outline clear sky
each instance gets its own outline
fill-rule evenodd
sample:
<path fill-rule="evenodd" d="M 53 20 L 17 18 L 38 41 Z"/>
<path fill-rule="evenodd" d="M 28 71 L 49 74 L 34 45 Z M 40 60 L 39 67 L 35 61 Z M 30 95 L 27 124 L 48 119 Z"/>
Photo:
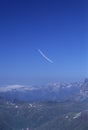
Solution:
<path fill-rule="evenodd" d="M 87 59 L 87 49 L 88 45 L 87 44 L 88 40 L 87 36 L 88 32 L 88 28 L 87 24 L 88 18 L 88 11 L 87 7 L 88 3 L 87 0 L 0 0 L 0 84 L 38 84 L 50 82 L 56 82 L 79 81 L 84 79 L 87 75 L 88 64 Z M 51 63 L 42 57 L 38 50 L 39 49 L 49 58 L 54 62 Z"/>

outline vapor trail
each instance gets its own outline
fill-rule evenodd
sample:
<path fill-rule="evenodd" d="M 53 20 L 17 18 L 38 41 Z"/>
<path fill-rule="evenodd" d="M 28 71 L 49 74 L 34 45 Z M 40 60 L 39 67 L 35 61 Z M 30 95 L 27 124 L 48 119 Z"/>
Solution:
<path fill-rule="evenodd" d="M 41 56 L 47 60 L 48 62 L 53 63 L 53 61 L 48 58 L 39 48 L 38 51 L 41 55 Z"/>

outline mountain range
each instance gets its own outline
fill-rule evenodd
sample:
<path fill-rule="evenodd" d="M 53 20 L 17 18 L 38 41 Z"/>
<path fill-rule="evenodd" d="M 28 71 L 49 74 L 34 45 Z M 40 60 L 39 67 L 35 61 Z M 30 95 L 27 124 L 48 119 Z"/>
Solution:
<path fill-rule="evenodd" d="M 84 79 L 86 80 L 82 83 L 81 82 L 77 83 L 79 82 L 71 83 L 50 83 L 46 85 L 41 86 L 33 85 L 28 86 L 22 85 L 9 85 L 4 87 L 0 87 L 0 97 L 13 101 L 58 101 L 75 100 L 87 100 L 88 98 L 88 79 Z"/>
<path fill-rule="evenodd" d="M 12 85 L 4 87 L 0 87 L 0 130 L 88 130 L 88 92 L 87 94 L 88 88 L 88 79 L 84 79 L 86 80 L 82 83 L 81 83 L 59 84 L 61 83 L 48 84 L 45 86 L 37 87 L 39 86 L 30 86 L 16 85 Z"/>

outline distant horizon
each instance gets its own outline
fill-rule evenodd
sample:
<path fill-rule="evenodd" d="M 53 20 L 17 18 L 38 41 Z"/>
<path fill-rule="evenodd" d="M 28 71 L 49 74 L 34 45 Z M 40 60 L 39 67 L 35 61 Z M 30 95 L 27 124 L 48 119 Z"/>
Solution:
<path fill-rule="evenodd" d="M 18 85 L 29 86 L 42 86 L 50 84 L 59 83 L 61 84 L 66 83 L 66 84 L 73 83 L 81 83 L 85 81 L 85 79 L 87 79 L 87 77 L 85 78 L 80 80 L 66 81 L 57 80 L 55 81 L 41 82 L 42 83 L 36 82 L 35 83 L 29 82 L 22 83 L 20 82 L 14 82 L 12 83 L 8 82 L 4 83 L 6 82 L 0 84 L 0 87 L 3 87 L 16 85 L 20 86 Z M 1 82 L 1 81 L 0 80 L 0 82 Z"/>

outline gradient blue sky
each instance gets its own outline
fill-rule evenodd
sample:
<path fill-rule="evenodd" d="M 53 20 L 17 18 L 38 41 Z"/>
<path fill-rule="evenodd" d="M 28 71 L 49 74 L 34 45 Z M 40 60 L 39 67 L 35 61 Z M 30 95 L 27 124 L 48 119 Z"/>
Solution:
<path fill-rule="evenodd" d="M 0 0 L 0 84 L 38 84 L 50 82 L 66 82 L 79 81 L 84 79 L 87 75 L 88 69 L 87 65 L 88 65 L 87 59 L 88 37 L 87 39 L 88 32 L 88 28 L 87 24 L 88 20 L 88 11 L 87 7 L 88 3 L 87 0 Z M 41 49 L 54 63 L 52 64 L 48 62 L 39 54 L 38 49 Z"/>

